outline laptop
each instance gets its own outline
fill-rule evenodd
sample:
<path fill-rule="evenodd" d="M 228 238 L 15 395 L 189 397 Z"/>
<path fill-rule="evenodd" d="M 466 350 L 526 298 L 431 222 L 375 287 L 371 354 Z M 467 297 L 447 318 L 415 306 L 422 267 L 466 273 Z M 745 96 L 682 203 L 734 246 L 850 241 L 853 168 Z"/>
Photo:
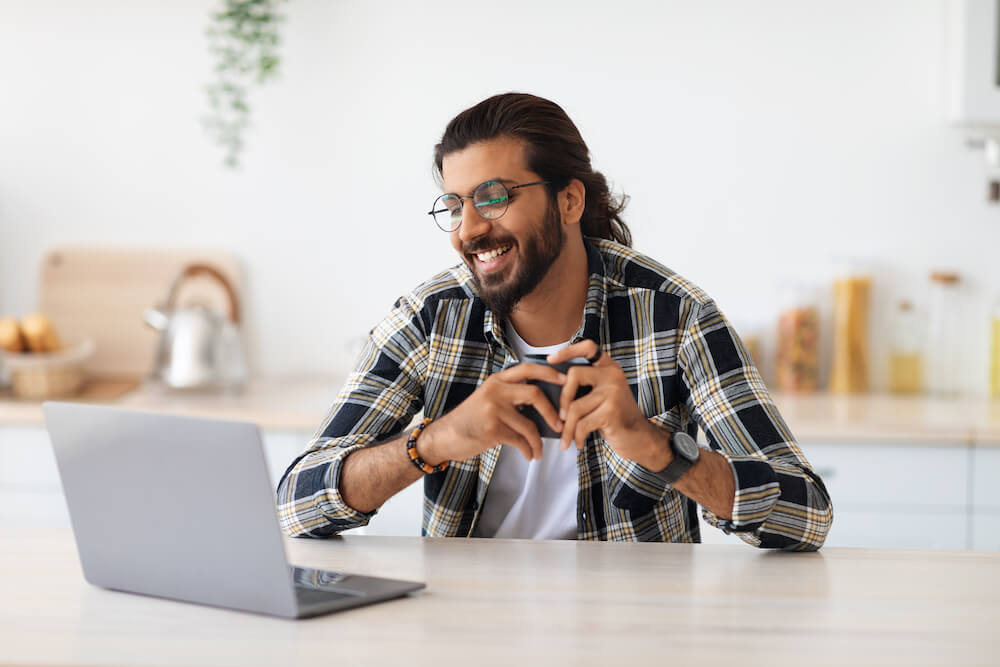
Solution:
<path fill-rule="evenodd" d="M 258 426 L 248 423 L 164 415 L 77 403 L 46 402 L 43 406 L 85 579 L 93 585 L 115 590 L 290 618 L 303 618 L 398 598 L 425 587 L 422 583 L 363 576 L 288 565 Z"/>

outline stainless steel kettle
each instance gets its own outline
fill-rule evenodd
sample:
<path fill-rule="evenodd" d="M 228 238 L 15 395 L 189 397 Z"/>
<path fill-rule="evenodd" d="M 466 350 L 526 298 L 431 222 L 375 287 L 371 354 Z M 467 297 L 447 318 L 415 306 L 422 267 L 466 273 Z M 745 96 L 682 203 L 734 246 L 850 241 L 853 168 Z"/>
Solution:
<path fill-rule="evenodd" d="M 234 288 L 221 272 L 211 266 L 203 264 L 192 264 L 185 267 L 171 285 L 165 306 L 147 309 L 143 318 L 148 325 L 162 332 L 154 375 L 170 387 L 181 388 L 213 387 L 238 388 L 246 382 L 248 373 L 239 328 L 240 317 L 238 300 Z M 175 303 L 180 287 L 188 278 L 202 274 L 214 279 L 226 290 L 229 307 L 227 318 L 199 304 L 178 308 Z"/>

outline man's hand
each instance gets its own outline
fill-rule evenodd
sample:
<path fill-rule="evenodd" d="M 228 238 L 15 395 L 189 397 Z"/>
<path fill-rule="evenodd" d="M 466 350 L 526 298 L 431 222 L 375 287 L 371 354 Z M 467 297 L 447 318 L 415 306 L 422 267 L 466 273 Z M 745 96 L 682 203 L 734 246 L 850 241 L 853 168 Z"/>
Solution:
<path fill-rule="evenodd" d="M 603 355 L 590 366 L 575 366 L 570 368 L 562 391 L 559 417 L 565 421 L 560 446 L 565 451 L 574 440 L 578 449 L 582 449 L 590 432 L 599 431 L 610 447 L 623 458 L 637 462 L 654 471 L 662 470 L 670 462 L 672 455 L 663 437 L 641 412 L 620 366 L 609 356 Z M 585 340 L 562 349 L 546 358 L 549 363 L 560 363 L 577 357 L 592 358 L 600 350 L 593 340 Z M 590 386 L 593 390 L 584 396 L 573 400 L 579 386 Z"/>
<path fill-rule="evenodd" d="M 427 463 L 434 465 L 446 460 L 457 461 L 466 460 L 501 443 L 516 447 L 527 460 L 541 459 L 543 446 L 540 435 L 533 422 L 517 410 L 517 406 L 532 405 L 556 432 L 562 431 L 563 425 L 551 403 L 539 387 L 523 383 L 530 379 L 562 385 L 567 381 L 567 376 L 548 366 L 530 363 L 522 363 L 490 376 L 467 399 L 447 414 L 428 425 L 418 440 L 418 452 Z"/>

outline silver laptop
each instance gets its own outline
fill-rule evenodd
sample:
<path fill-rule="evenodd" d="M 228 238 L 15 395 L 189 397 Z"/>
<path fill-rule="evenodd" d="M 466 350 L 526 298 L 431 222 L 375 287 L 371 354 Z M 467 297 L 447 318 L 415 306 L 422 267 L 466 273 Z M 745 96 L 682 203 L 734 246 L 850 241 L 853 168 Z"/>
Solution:
<path fill-rule="evenodd" d="M 90 583 L 105 588 L 291 618 L 308 617 L 400 597 L 425 587 L 422 583 L 377 578 L 288 566 L 259 431 L 255 424 L 163 415 L 75 403 L 46 402 L 43 406 L 85 578 Z"/>

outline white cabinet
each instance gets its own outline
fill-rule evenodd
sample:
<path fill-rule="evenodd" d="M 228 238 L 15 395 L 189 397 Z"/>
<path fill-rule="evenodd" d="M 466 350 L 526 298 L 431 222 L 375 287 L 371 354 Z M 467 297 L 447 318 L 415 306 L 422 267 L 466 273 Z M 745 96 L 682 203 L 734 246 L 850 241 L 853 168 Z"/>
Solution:
<path fill-rule="evenodd" d="M 969 510 L 971 448 L 957 445 L 918 446 L 830 443 L 802 443 L 803 453 L 823 479 L 830 493 L 834 509 L 834 521 L 826 543 L 830 546 L 964 549 L 970 547 Z"/>
<path fill-rule="evenodd" d="M 952 121 L 961 126 L 992 127 L 1000 126 L 1000 80 L 998 80 L 997 63 L 1000 58 L 1000 36 L 997 31 L 998 19 L 998 3 L 992 0 L 951 0 L 948 4 L 947 63 L 949 86 L 949 110 Z"/>
<path fill-rule="evenodd" d="M 1000 448 L 979 448 L 943 444 L 939 446 L 909 446 L 822 442 L 803 442 L 803 452 L 828 486 L 834 505 L 834 523 L 826 544 L 832 546 L 955 549 L 1000 549 Z M 40 426 L 4 426 L 0 428 L 0 525 L 15 525 L 22 522 L 46 525 L 68 525 L 68 515 L 60 488 L 57 469 L 46 431 Z M 375 535 L 420 535 L 424 488 L 419 480 L 387 502 L 367 526 L 354 532 Z M 265 454 L 273 489 L 289 464 L 303 451 L 312 433 L 289 431 L 268 431 L 263 434 Z M 742 543 L 737 539 L 706 525 L 702 527 L 703 540 L 708 543 Z"/>
<path fill-rule="evenodd" d="M 973 463 L 973 487 L 971 502 L 975 510 L 986 510 L 1000 512 L 1000 448 L 980 448 L 972 449 Z"/>

